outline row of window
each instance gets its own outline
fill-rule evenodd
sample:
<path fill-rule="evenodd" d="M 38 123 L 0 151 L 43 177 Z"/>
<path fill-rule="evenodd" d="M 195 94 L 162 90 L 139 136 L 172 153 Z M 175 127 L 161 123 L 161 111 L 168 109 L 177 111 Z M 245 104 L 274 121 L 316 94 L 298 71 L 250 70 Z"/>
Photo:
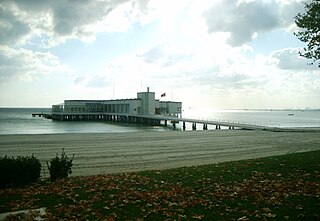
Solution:
<path fill-rule="evenodd" d="M 117 113 L 129 113 L 129 104 L 108 104 L 104 105 L 90 105 L 82 106 L 74 105 L 76 106 L 70 105 L 65 105 L 64 109 L 66 113 L 67 112 L 98 112 Z"/>
<path fill-rule="evenodd" d="M 128 104 L 88 104 L 84 105 L 65 105 L 63 109 L 63 106 L 54 105 L 53 108 L 53 112 L 63 112 L 61 111 L 68 112 L 88 112 L 95 113 L 93 112 L 110 113 L 121 113 L 126 114 L 130 113 L 130 105 Z M 169 108 L 167 107 L 161 107 L 155 109 L 156 114 L 165 114 L 169 113 Z M 141 113 L 141 107 L 138 107 L 133 109 L 134 113 L 142 114 Z M 181 107 L 177 107 L 177 112 L 181 112 Z"/>

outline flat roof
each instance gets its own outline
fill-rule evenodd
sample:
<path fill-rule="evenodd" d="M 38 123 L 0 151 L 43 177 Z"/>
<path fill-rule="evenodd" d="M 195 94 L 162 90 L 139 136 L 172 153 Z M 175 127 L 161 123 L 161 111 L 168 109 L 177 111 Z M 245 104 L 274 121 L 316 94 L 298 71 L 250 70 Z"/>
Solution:
<path fill-rule="evenodd" d="M 181 103 L 183 102 L 173 101 L 158 101 L 161 103 Z"/>
<path fill-rule="evenodd" d="M 134 100 L 142 100 L 139 98 L 133 98 L 131 99 L 120 99 L 104 100 L 65 100 L 66 103 L 66 101 L 77 102 L 100 102 L 115 101 L 119 101 Z"/>

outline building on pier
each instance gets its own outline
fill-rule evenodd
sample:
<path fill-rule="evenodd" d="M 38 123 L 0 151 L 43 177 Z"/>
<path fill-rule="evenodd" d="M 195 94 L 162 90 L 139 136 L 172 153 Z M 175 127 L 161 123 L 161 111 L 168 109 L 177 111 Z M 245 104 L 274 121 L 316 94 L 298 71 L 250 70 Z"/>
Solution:
<path fill-rule="evenodd" d="M 52 108 L 52 115 L 53 119 L 60 120 L 66 120 L 70 117 L 73 119 L 82 119 L 91 116 L 111 116 L 113 115 L 122 116 L 126 115 L 131 116 L 139 116 L 162 115 L 167 115 L 179 118 L 181 117 L 182 109 L 182 102 L 166 101 L 161 101 L 155 98 L 155 92 L 150 92 L 148 87 L 146 92 L 137 92 L 137 98 L 131 99 L 102 100 L 65 100 L 63 104 L 53 105 Z"/>

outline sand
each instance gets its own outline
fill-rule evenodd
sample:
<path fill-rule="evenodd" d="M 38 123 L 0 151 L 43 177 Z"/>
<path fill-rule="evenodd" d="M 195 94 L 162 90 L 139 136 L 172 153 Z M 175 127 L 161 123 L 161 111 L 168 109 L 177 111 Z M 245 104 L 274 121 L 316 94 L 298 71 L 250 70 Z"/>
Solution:
<path fill-rule="evenodd" d="M 49 177 L 45 162 L 52 158 L 64 148 L 70 158 L 75 153 L 73 172 L 73 176 L 150 170 L 166 169 L 187 166 L 208 164 L 220 162 L 255 158 L 316 150 L 320 150 L 320 132 L 277 132 L 257 131 L 235 130 L 218 130 L 214 131 L 177 131 L 155 132 L 114 133 L 100 134 L 59 134 L 37 135 L 0 135 L 0 156 L 29 156 L 33 153 L 42 163 L 45 169 L 42 173 L 42 176 Z"/>

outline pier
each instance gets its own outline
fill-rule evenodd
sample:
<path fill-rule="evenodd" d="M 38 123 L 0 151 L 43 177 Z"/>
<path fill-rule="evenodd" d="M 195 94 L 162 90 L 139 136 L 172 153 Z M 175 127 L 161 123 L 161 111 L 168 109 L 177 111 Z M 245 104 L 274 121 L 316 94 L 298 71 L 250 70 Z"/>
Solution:
<path fill-rule="evenodd" d="M 161 119 L 159 119 L 154 117 L 142 115 L 130 115 L 124 114 L 104 113 L 54 113 L 49 116 L 45 116 L 43 117 L 58 121 L 101 121 L 118 122 L 127 123 L 148 125 L 157 126 L 161 125 Z"/>
<path fill-rule="evenodd" d="M 213 130 L 219 130 L 223 127 L 226 129 L 234 129 L 255 130 L 271 130 L 275 131 L 277 129 L 281 130 L 281 128 L 268 126 L 264 125 L 254 124 L 235 122 L 230 122 L 214 120 L 205 120 L 189 118 L 177 118 L 170 116 L 147 116 L 145 117 L 162 121 L 160 122 L 164 122 L 163 125 L 167 127 L 168 123 L 172 124 L 172 127 L 175 128 L 177 124 L 182 123 L 182 130 L 186 130 L 187 127 L 186 124 L 191 124 L 191 129 L 194 130 L 202 129 L 203 130 L 208 130 L 210 125 Z"/>
<path fill-rule="evenodd" d="M 221 121 L 217 120 L 208 120 L 188 118 L 178 118 L 173 116 L 159 115 L 129 115 L 125 114 L 103 113 L 63 113 L 41 114 L 32 114 L 32 116 L 37 116 L 58 121 L 104 121 L 118 123 L 116 122 L 135 124 L 140 124 L 154 126 L 170 126 L 175 129 L 177 125 L 181 124 L 181 129 L 186 131 L 187 127 L 187 123 L 191 125 L 191 130 L 208 130 L 211 125 L 211 130 L 219 130 L 223 127 L 226 129 L 261 130 L 280 131 L 288 131 L 289 129 L 282 128 L 263 125 L 246 123 L 234 122 Z"/>
<path fill-rule="evenodd" d="M 52 119 L 52 114 L 50 113 L 34 113 L 33 112 L 32 117 L 43 117 L 48 119 Z"/>
<path fill-rule="evenodd" d="M 235 122 L 229 122 L 214 120 L 209 120 L 186 118 L 182 118 L 182 102 L 172 101 L 162 101 L 155 98 L 155 92 L 151 92 L 148 87 L 146 92 L 138 92 L 136 98 L 130 99 L 102 100 L 65 100 L 63 104 L 52 105 L 52 113 L 35 113 L 31 115 L 34 117 L 42 117 L 58 121 L 103 121 L 118 122 L 136 124 L 141 124 L 155 126 L 171 126 L 175 129 L 179 125 L 184 130 L 188 129 L 187 125 L 191 124 L 191 130 L 209 130 L 210 128 L 215 130 L 226 129 L 262 130 L 279 131 L 287 131 L 291 129 L 254 124 Z"/>
<path fill-rule="evenodd" d="M 283 128 L 279 126 L 271 126 L 267 125 L 250 123 L 238 122 L 233 122 L 214 120 L 204 119 L 182 118 L 178 118 L 167 116 L 149 116 L 158 119 L 165 122 L 164 125 L 167 126 L 168 122 L 172 124 L 173 128 L 175 128 L 178 123 L 182 122 L 182 130 L 186 130 L 186 124 L 188 123 L 192 125 L 191 128 L 193 130 L 201 129 L 204 130 L 209 130 L 209 125 L 210 125 L 212 129 L 210 130 L 221 130 L 223 126 L 226 129 L 232 130 L 236 129 L 245 130 L 259 130 L 277 132 L 319 132 L 320 128 L 319 127 L 307 128 L 304 127 L 300 128 Z M 202 128 L 200 127 L 198 126 L 202 126 Z"/>
<path fill-rule="evenodd" d="M 226 129 L 233 130 L 237 129 L 244 130 L 260 130 L 278 132 L 286 132 L 293 131 L 297 132 L 314 131 L 319 131 L 319 128 L 282 128 L 278 126 L 271 126 L 258 124 L 239 122 L 233 122 L 214 120 L 197 119 L 189 118 L 178 118 L 174 116 L 162 115 L 129 115 L 125 114 L 101 113 L 62 113 L 40 114 L 32 114 L 32 116 L 36 116 L 43 117 L 47 119 L 51 119 L 57 121 L 102 121 L 118 123 L 140 124 L 142 125 L 171 127 L 175 130 L 179 124 L 182 130 L 187 130 L 187 124 L 191 125 L 189 130 L 217 130 Z"/>
<path fill-rule="evenodd" d="M 32 117 L 43 117 L 43 113 L 34 113 L 33 112 Z"/>

